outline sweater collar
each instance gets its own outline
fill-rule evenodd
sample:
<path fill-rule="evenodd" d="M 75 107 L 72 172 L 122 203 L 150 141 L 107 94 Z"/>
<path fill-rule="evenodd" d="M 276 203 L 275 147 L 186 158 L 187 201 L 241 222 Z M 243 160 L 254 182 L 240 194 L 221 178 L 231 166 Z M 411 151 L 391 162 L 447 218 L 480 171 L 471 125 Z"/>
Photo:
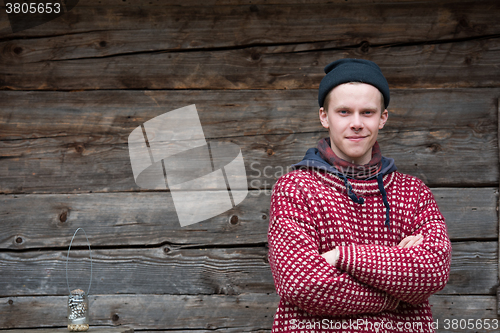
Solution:
<path fill-rule="evenodd" d="M 358 165 L 347 161 L 337 156 L 331 147 L 331 141 L 329 137 L 319 140 L 317 148 L 321 157 L 348 178 L 359 179 L 367 179 L 375 176 L 382 170 L 382 154 L 378 142 L 375 142 L 372 148 L 372 157 L 368 164 Z"/>
<path fill-rule="evenodd" d="M 367 196 L 380 195 L 381 193 L 379 186 L 377 181 L 369 180 L 365 180 L 349 179 L 349 183 L 352 187 L 353 192 L 358 196 Z M 308 169 L 319 179 L 326 184 L 331 186 L 335 188 L 339 191 L 344 193 L 348 192 L 343 177 L 329 172 L 326 172 L 313 168 Z M 393 181 L 395 176 L 395 172 L 391 172 L 381 177 L 383 182 L 383 187 L 386 188 L 390 187 Z"/>

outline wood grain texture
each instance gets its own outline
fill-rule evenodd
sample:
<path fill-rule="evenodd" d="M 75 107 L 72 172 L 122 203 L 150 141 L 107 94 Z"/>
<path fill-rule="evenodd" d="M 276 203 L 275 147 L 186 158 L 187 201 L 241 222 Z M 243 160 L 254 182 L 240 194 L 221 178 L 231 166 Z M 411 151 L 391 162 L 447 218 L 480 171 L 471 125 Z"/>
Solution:
<path fill-rule="evenodd" d="M 117 137 L 80 135 L 24 140 L 0 141 L 2 153 L 0 180 L 0 193 L 65 193 L 135 191 L 140 189 L 134 181 L 127 144 Z M 416 176 L 430 186 L 492 186 L 498 183 L 498 169 L 495 162 L 498 158 L 497 133 L 478 133 L 471 129 L 445 129 L 437 131 L 431 130 L 379 133 L 378 139 L 384 156 L 394 158 L 399 171 Z M 248 189 L 269 189 L 280 176 L 291 170 L 291 165 L 300 161 L 309 148 L 316 147 L 319 140 L 328 136 L 327 132 L 248 136 L 228 138 L 221 138 L 216 141 L 235 143 L 240 147 L 245 165 Z M 197 168 L 195 164 L 186 163 L 186 170 Z"/>
<path fill-rule="evenodd" d="M 69 329 L 65 328 L 51 328 L 49 329 L 20 329 L 6 330 L 2 330 L 2 333 L 63 333 L 67 333 Z M 132 333 L 135 331 L 131 328 L 123 327 L 97 327 L 93 326 L 89 329 L 91 333 Z"/>
<path fill-rule="evenodd" d="M 498 283 L 498 191 L 499 177 L 498 102 L 500 83 L 497 68 L 500 61 L 500 2 L 460 0 L 290 0 L 178 0 L 160 1 L 84 0 L 66 15 L 38 27 L 12 34 L 3 4 L 0 9 L 0 276 L 0 329 L 45 327 L 49 330 L 66 325 L 67 288 L 65 278 L 66 249 L 75 228 L 84 227 L 90 237 L 94 258 L 94 276 L 91 294 L 92 328 L 126 326 L 144 332 L 269 332 L 278 301 L 266 257 L 266 248 L 270 187 L 280 177 L 327 133 L 318 122 L 317 90 L 325 64 L 343 57 L 365 58 L 377 62 L 390 82 L 392 96 L 389 122 L 379 139 L 384 155 L 395 158 L 399 171 L 418 176 L 430 186 L 446 219 L 454 251 L 449 284 L 431 299 L 438 333 L 465 332 L 461 329 L 446 329 L 446 320 L 477 319 L 500 319 L 496 294 Z M 204 222 L 180 228 L 170 192 L 141 190 L 134 182 L 128 154 L 127 137 L 133 129 L 152 118 L 188 104 L 196 104 L 207 141 L 233 142 L 242 149 L 250 192 L 241 205 Z M 82 239 L 76 239 L 71 258 L 82 259 L 80 264 L 70 261 L 70 283 L 87 287 L 89 255 Z"/>
<path fill-rule="evenodd" d="M 162 245 L 185 246 L 265 244 L 267 237 L 270 191 L 250 191 L 245 200 L 238 206 L 206 221 L 181 228 L 169 192 L 94 194 L 7 195 L 0 196 L 0 215 L 2 219 L 0 226 L 0 248 L 15 250 L 51 248 L 68 248 L 72 233 L 79 227 L 84 228 L 91 240 L 92 246 L 157 246 Z M 496 240 L 498 232 L 497 219 L 497 199 L 498 193 L 496 188 L 434 188 L 432 191 L 446 220 L 450 237 L 453 241 L 468 240 Z"/>
<path fill-rule="evenodd" d="M 324 49 L 311 52 L 302 52 L 300 45 L 260 46 L 231 50 L 202 50 L 194 52 L 170 52 L 136 53 L 120 56 L 34 62 L 15 65 L 0 62 L 0 89 L 19 90 L 83 90 L 106 89 L 310 89 L 316 89 L 324 75 L 323 67 L 335 59 L 344 58 L 363 58 L 374 61 L 379 65 L 392 88 L 435 88 L 500 87 L 500 81 L 495 71 L 490 70 L 500 61 L 500 38 L 487 38 L 435 44 L 421 44 L 410 46 L 382 46 L 350 48 L 341 50 Z"/>
<path fill-rule="evenodd" d="M 435 295 L 430 297 L 434 321 L 437 325 L 436 333 L 467 332 L 495 332 L 500 326 L 500 317 L 496 313 L 496 296 L 470 295 L 465 295 L 457 297 L 453 296 Z M 491 325 L 489 330 L 479 329 L 464 329 L 459 326 L 455 329 L 451 327 L 453 319 L 459 321 L 464 319 L 466 320 L 473 319 L 474 323 L 479 319 L 484 326 L 485 319 L 489 319 L 489 325 L 496 323 L 496 329 Z"/>
<path fill-rule="evenodd" d="M 243 332 L 269 332 L 279 299 L 275 294 L 247 294 L 236 296 L 217 296 L 211 295 L 189 296 L 155 295 L 92 295 L 90 305 L 91 325 L 126 325 L 137 330 L 167 330 L 180 332 L 187 329 L 197 332 Z M 65 309 L 67 298 L 63 296 L 47 296 L 43 297 L 18 297 L 0 298 L 0 312 L 7 315 L 0 317 L 0 327 L 15 328 L 17 319 L 22 316 L 26 318 L 25 327 L 52 326 L 62 326 L 65 322 Z M 434 295 L 429 299 L 432 305 L 434 320 L 438 325 L 438 333 L 461 332 L 465 330 L 445 330 L 445 319 L 500 319 L 496 314 L 496 298 L 492 296 L 475 295 L 469 296 L 454 296 Z M 28 317 L 24 309 L 30 309 Z"/>
<path fill-rule="evenodd" d="M 267 250 L 264 246 L 258 247 L 181 249 L 169 246 L 165 246 L 149 249 L 121 249 L 105 250 L 99 249 L 92 251 L 93 265 L 93 276 L 90 294 L 128 294 L 211 295 L 240 295 L 250 293 L 275 293 L 274 283 L 267 259 Z M 3 272 L 0 278 L 0 296 L 64 295 L 69 293 L 65 276 L 66 251 L 32 251 L 16 253 L 8 252 L 0 253 L 0 268 Z M 439 294 L 452 295 L 496 295 L 496 289 L 498 265 L 497 242 L 454 242 L 453 247 L 450 279 L 447 285 Z M 89 252 L 72 248 L 68 265 L 68 277 L 70 284 L 70 289 L 79 288 L 87 290 L 90 278 Z"/>
<path fill-rule="evenodd" d="M 258 329 L 271 327 L 274 313 L 277 307 L 278 297 L 274 294 L 246 294 L 234 296 L 206 295 L 191 296 L 182 295 L 91 295 L 89 303 L 90 313 L 90 325 L 105 326 L 124 325 L 136 329 L 174 329 L 178 330 L 232 328 Z M 66 323 L 66 308 L 67 296 L 47 296 L 45 297 L 18 297 L 0 298 L 0 313 L 6 314 L 0 318 L 0 327 L 9 328 L 15 328 L 21 316 L 25 317 L 23 321 L 23 327 L 40 327 L 61 326 Z M 29 309 L 28 316 L 25 309 Z"/>
<path fill-rule="evenodd" d="M 316 46 L 304 45 L 300 49 L 338 48 L 366 43 L 377 45 L 448 40 L 500 34 L 495 14 L 500 12 L 500 7 L 496 1 L 424 1 L 409 3 L 389 1 L 368 2 L 339 1 L 335 3 L 324 1 L 305 2 L 293 1 L 216 1 L 166 1 L 160 2 L 143 0 L 131 2 L 115 1 L 80 1 L 76 7 L 61 17 L 38 27 L 12 34 L 4 9 L 1 13 L 0 37 L 8 40 L 0 44 L 1 63 L 22 63 L 99 57 L 133 53 L 208 48 L 224 48 L 254 45 L 291 44 L 322 42 Z"/>
<path fill-rule="evenodd" d="M 72 92 L 0 91 L 2 106 L 0 114 L 0 141 L 82 135 L 115 137 L 125 143 L 131 131 L 145 122 L 164 113 L 192 104 L 196 105 L 205 137 L 211 139 L 225 137 L 285 134 L 323 131 L 318 114 L 317 89 L 303 90 L 249 90 L 227 91 L 222 90 L 138 91 L 78 91 Z M 500 94 L 500 89 L 478 89 L 392 89 L 388 120 L 383 132 L 471 128 L 477 133 L 496 132 L 497 99 Z"/>
<path fill-rule="evenodd" d="M 3 106 L 0 116 L 1 180 L 0 191 L 7 193 L 25 193 L 127 191 L 138 189 L 133 181 L 127 147 L 127 138 L 131 131 L 144 122 L 161 114 L 192 103 L 196 103 L 204 133 L 208 140 L 227 140 L 238 144 L 242 149 L 248 175 L 255 181 L 248 188 L 262 188 L 266 180 L 270 184 L 292 164 L 302 159 L 306 150 L 327 134 L 318 121 L 315 90 L 288 91 L 217 91 L 160 92 L 148 91 L 143 92 L 103 91 L 65 93 L 61 92 L 0 92 Z M 497 139 L 492 133 L 496 131 L 496 99 L 499 89 L 394 90 L 390 108 L 390 120 L 379 138 L 384 154 L 395 159 L 400 170 L 420 177 L 430 185 L 489 185 L 498 183 L 498 171 L 491 161 L 498 159 Z"/>

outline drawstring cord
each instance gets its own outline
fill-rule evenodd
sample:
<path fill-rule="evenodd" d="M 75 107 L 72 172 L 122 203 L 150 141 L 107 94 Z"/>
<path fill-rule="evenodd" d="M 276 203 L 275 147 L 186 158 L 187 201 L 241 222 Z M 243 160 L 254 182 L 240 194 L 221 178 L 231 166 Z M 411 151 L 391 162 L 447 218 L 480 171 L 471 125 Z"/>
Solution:
<path fill-rule="evenodd" d="M 360 197 L 358 198 L 353 191 L 351 184 L 350 184 L 345 176 L 346 175 L 340 174 L 339 176 L 343 179 L 346 187 L 347 193 L 347 194 L 351 199 L 354 202 L 359 204 L 363 204 L 364 202 L 364 198 Z"/>
<path fill-rule="evenodd" d="M 387 198 L 387 194 L 384 187 L 383 181 L 383 177 L 382 173 L 378 173 L 377 178 L 378 188 L 382 195 L 384 205 L 386 209 L 386 218 L 384 224 L 388 227 L 389 231 L 391 230 L 390 221 L 390 207 Z M 359 204 L 364 204 L 364 198 L 356 196 L 351 185 L 348 180 L 344 174 L 339 174 L 339 176 L 344 182 L 347 192 L 347 194 L 352 201 Z"/>
<path fill-rule="evenodd" d="M 391 230 L 390 223 L 390 208 L 389 204 L 387 200 L 387 194 L 384 187 L 383 180 L 383 176 L 380 172 L 377 176 L 378 187 L 382 195 L 384 204 L 386 208 L 386 214 L 385 225 L 389 228 L 389 232 Z"/>

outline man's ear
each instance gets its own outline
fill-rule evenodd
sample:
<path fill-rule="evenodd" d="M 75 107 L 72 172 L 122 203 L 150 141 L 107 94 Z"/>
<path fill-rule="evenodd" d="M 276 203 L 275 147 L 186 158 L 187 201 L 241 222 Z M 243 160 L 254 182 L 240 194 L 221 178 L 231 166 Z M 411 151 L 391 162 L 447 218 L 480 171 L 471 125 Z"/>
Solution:
<path fill-rule="evenodd" d="M 321 107 L 319 110 L 319 115 L 320 121 L 323 127 L 328 129 L 329 128 L 328 119 L 328 114 L 324 107 Z"/>
<path fill-rule="evenodd" d="M 388 119 L 388 111 L 386 108 L 382 113 L 380 118 L 379 125 L 379 129 L 382 129 L 384 126 Z"/>

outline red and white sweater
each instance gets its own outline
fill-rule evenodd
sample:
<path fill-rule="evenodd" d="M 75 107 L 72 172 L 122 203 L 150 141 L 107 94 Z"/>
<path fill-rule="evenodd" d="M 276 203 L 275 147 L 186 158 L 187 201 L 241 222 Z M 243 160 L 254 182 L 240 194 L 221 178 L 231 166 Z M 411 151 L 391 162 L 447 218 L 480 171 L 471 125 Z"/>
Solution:
<path fill-rule="evenodd" d="M 385 206 L 376 180 L 365 181 L 349 179 L 355 193 L 365 199 L 363 204 L 354 203 L 347 195 L 344 181 L 335 175 L 309 168 L 293 171 L 281 177 L 273 187 L 268 235 L 269 249 L 269 260 L 277 292 L 281 298 L 274 320 L 273 332 L 370 332 L 390 333 L 411 332 L 434 332 L 433 318 L 428 300 L 429 296 L 444 288 L 449 276 L 451 246 L 444 219 L 429 188 L 417 178 L 394 171 L 384 176 L 384 185 L 390 207 L 390 231 L 385 225 Z M 397 246 L 404 237 L 420 234 L 425 238 L 421 245 L 406 249 Z M 321 254 L 336 248 L 340 249 L 340 256 L 335 267 L 327 263 Z"/>

